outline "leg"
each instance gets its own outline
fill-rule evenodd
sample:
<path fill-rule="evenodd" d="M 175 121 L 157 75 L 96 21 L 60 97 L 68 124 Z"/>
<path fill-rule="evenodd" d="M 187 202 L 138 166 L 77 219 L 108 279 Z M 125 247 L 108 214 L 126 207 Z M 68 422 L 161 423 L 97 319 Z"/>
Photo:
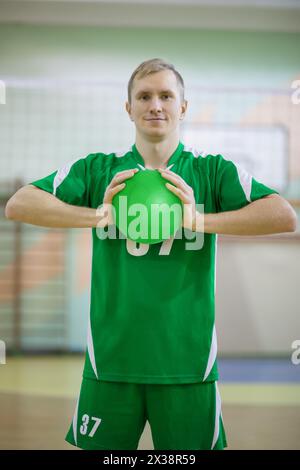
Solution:
<path fill-rule="evenodd" d="M 227 446 L 226 438 L 222 420 L 221 409 L 221 403 L 216 381 L 208 383 L 184 384 L 156 385 L 147 385 L 146 392 L 146 403 L 149 423 L 151 428 L 153 443 L 155 449 L 164 450 L 199 450 L 222 449 Z"/>
<path fill-rule="evenodd" d="M 144 410 L 144 398 L 143 385 L 139 384 L 120 382 L 106 382 L 83 378 L 81 389 L 73 420 L 65 440 L 73 445 L 83 449 L 98 450 L 96 449 L 115 450 L 136 450 L 138 446 L 139 440 L 144 428 L 146 420 Z"/>

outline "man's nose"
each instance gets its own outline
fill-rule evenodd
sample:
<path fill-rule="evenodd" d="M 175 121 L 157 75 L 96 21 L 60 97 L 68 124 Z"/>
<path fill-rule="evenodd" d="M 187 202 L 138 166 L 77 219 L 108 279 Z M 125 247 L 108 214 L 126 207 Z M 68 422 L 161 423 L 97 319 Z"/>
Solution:
<path fill-rule="evenodd" d="M 150 104 L 150 108 L 151 112 L 161 112 L 162 109 L 161 100 L 158 98 L 153 97 Z"/>

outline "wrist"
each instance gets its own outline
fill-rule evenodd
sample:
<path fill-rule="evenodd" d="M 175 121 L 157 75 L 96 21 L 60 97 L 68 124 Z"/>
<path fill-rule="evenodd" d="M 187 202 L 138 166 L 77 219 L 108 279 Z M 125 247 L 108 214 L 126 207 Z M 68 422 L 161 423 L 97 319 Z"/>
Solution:
<path fill-rule="evenodd" d="M 103 228 L 108 225 L 108 211 L 107 207 L 103 204 L 103 205 L 97 208 L 94 215 L 94 227 Z"/>
<path fill-rule="evenodd" d="M 204 214 L 197 211 L 196 210 L 192 221 L 192 231 L 195 232 L 204 232 Z"/>

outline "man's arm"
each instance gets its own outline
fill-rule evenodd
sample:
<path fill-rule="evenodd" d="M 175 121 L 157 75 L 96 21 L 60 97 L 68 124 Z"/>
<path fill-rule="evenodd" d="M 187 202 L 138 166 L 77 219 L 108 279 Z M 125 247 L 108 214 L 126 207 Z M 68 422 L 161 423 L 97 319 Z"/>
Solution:
<path fill-rule="evenodd" d="M 81 228 L 96 227 L 101 218 L 98 214 L 96 217 L 96 209 L 71 205 L 60 200 L 53 195 L 32 185 L 26 185 L 17 191 L 9 200 L 6 205 L 5 212 L 5 216 L 9 219 L 39 226 L 57 228 Z"/>
<path fill-rule="evenodd" d="M 291 205 L 283 198 L 277 194 L 273 194 L 255 201 L 240 209 L 232 211 L 227 211 L 219 213 L 203 214 L 196 212 L 196 219 L 193 225 L 193 230 L 201 231 L 200 227 L 203 226 L 203 215 L 204 217 L 204 233 L 213 233 L 229 235 L 261 235 L 288 232 L 294 232 L 297 227 L 297 216 Z"/>
<path fill-rule="evenodd" d="M 126 180 L 132 177 L 139 170 L 135 168 L 134 169 L 124 170 L 115 175 L 106 189 L 104 196 L 102 205 L 97 209 L 68 204 L 51 194 L 30 184 L 23 187 L 16 192 L 9 200 L 6 205 L 5 212 L 6 218 L 17 221 L 39 226 L 57 228 L 83 228 L 104 227 L 114 222 L 111 207 L 113 197 L 126 186 Z"/>

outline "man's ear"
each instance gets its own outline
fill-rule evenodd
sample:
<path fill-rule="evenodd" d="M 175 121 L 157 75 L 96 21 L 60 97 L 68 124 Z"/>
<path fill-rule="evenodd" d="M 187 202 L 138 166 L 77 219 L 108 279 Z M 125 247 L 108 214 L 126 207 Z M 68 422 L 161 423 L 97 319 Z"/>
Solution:
<path fill-rule="evenodd" d="M 182 120 L 185 116 L 186 110 L 187 110 L 188 102 L 185 100 L 184 100 L 181 105 L 181 115 L 180 119 Z"/>
<path fill-rule="evenodd" d="M 126 110 L 128 114 L 130 119 L 133 121 L 133 119 L 131 115 L 131 107 L 128 101 L 125 103 Z"/>

